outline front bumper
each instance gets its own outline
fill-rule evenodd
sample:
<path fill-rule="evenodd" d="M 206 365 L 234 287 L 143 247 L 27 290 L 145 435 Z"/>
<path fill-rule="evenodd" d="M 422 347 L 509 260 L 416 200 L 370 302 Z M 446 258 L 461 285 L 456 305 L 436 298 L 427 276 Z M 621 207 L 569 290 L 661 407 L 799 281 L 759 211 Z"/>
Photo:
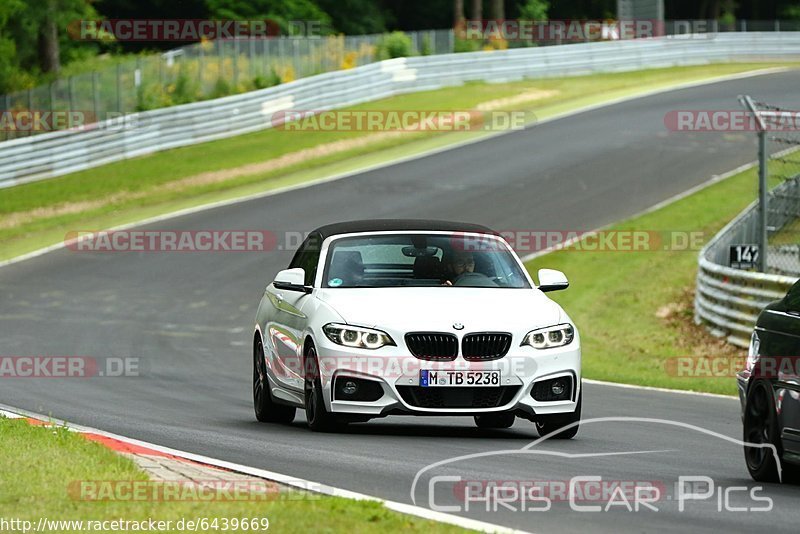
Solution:
<path fill-rule="evenodd" d="M 486 362 L 469 362 L 460 357 L 451 362 L 434 362 L 421 360 L 407 353 L 404 347 L 386 347 L 373 351 L 346 348 L 326 340 L 317 341 L 323 394 L 327 408 L 333 413 L 372 417 L 391 415 L 471 415 L 512 411 L 523 417 L 574 412 L 580 395 L 581 381 L 581 349 L 577 339 L 569 345 L 552 349 L 538 350 L 528 346 L 514 347 L 502 359 Z M 420 386 L 420 370 L 501 370 L 501 385 L 492 387 L 466 387 L 448 388 Z M 334 382 L 337 377 L 353 377 L 378 382 L 384 394 L 377 400 L 369 402 L 335 399 Z M 570 400 L 541 401 L 534 398 L 532 391 L 537 382 L 559 377 L 568 377 L 572 384 Z"/>

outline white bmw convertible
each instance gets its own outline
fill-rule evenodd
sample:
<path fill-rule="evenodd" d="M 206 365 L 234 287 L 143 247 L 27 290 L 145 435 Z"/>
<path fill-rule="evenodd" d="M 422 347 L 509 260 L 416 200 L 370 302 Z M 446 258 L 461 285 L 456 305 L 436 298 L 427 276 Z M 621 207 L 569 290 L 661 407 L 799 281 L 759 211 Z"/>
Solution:
<path fill-rule="evenodd" d="M 311 430 L 332 431 L 346 424 L 389 415 L 426 415 L 473 416 L 478 428 L 508 428 L 519 417 L 534 422 L 540 434 L 569 439 L 577 433 L 581 411 L 581 354 L 579 333 L 566 312 L 544 293 L 569 287 L 566 277 L 558 271 L 541 269 L 537 287 L 514 252 L 499 234 L 483 226 L 452 222 L 413 220 L 371 220 L 328 225 L 311 232 L 296 253 L 288 269 L 279 272 L 262 297 L 257 313 L 253 345 L 253 388 L 256 419 L 263 422 L 292 422 L 297 408 L 304 409 Z"/>

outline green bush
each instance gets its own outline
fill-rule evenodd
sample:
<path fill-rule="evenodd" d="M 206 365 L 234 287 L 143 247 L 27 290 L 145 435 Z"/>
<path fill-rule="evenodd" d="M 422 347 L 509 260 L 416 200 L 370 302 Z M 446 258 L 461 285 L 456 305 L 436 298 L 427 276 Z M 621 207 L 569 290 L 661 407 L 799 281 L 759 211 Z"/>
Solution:
<path fill-rule="evenodd" d="M 218 98 L 232 94 L 233 92 L 232 87 L 223 77 L 217 78 L 217 80 L 211 94 L 211 98 Z"/>
<path fill-rule="evenodd" d="M 727 29 L 731 30 L 735 29 L 736 22 L 736 18 L 734 14 L 729 11 L 725 11 L 719 18 L 720 25 Z"/>
<path fill-rule="evenodd" d="M 482 41 L 475 39 L 460 39 L 456 38 L 454 44 L 454 52 L 460 53 L 463 52 L 473 52 L 481 50 L 482 46 Z"/>
<path fill-rule="evenodd" d="M 160 108 L 169 105 L 168 101 L 163 88 L 160 84 L 142 84 L 137 91 L 137 100 L 136 111 L 145 111 Z"/>
<path fill-rule="evenodd" d="M 402 31 L 397 31 L 383 36 L 377 45 L 376 50 L 376 60 L 382 60 L 403 57 L 407 57 L 412 55 L 412 39 Z"/>
<path fill-rule="evenodd" d="M 540 21 L 547 20 L 550 3 L 546 0 L 527 0 L 519 6 L 520 14 L 520 18 L 526 20 L 531 20 Z"/>
<path fill-rule="evenodd" d="M 420 45 L 420 55 L 424 56 L 428 56 L 433 54 L 433 46 L 430 37 L 426 35 L 423 38 Z"/>
<path fill-rule="evenodd" d="M 267 75 L 257 75 L 252 81 L 253 87 L 256 89 L 262 89 L 275 86 L 281 84 L 281 79 L 274 66 Z"/>
<path fill-rule="evenodd" d="M 170 87 L 171 91 L 170 95 L 171 99 L 172 105 L 184 104 L 194 102 L 200 99 L 200 91 L 197 83 L 184 74 L 180 74 L 176 80 L 174 86 Z"/>

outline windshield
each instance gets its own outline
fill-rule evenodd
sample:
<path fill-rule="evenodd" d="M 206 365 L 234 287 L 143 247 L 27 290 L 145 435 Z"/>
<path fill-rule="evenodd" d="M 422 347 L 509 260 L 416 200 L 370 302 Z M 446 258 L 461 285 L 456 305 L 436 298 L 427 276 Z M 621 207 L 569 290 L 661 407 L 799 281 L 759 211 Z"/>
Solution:
<path fill-rule="evenodd" d="M 513 253 L 504 242 L 493 236 L 478 236 L 459 234 L 399 234 L 344 238 L 333 241 L 328 251 L 322 286 L 330 288 L 365 287 L 424 287 L 531 288 Z"/>

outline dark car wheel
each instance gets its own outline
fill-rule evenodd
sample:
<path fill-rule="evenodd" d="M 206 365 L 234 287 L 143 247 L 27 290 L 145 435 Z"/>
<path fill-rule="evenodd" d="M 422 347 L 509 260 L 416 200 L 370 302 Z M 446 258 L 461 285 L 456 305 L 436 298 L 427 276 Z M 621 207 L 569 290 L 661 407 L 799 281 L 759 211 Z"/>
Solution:
<path fill-rule="evenodd" d="M 578 432 L 580 424 L 582 405 L 582 388 L 575 411 L 570 414 L 547 415 L 542 417 L 536 421 L 536 427 L 539 434 L 542 437 L 546 436 L 551 439 L 571 439 L 575 437 Z M 559 430 L 566 427 L 570 427 L 562 431 Z"/>
<path fill-rule="evenodd" d="M 306 350 L 305 363 L 305 379 L 304 383 L 305 405 L 306 416 L 309 428 L 314 431 L 325 432 L 330 432 L 338 430 L 347 422 L 339 419 L 326 409 L 322 392 L 322 387 L 316 350 L 314 346 L 310 345 Z"/>
<path fill-rule="evenodd" d="M 751 388 L 746 399 L 743 428 L 743 440 L 748 443 L 771 444 L 775 446 L 780 456 L 780 445 L 777 435 L 777 421 L 774 400 L 770 387 L 763 382 L 757 382 Z M 750 474 L 753 479 L 760 482 L 778 482 L 780 478 L 778 472 L 778 462 L 772 449 L 768 447 L 751 447 L 745 446 L 744 450 L 747 467 Z"/>
<path fill-rule="evenodd" d="M 500 413 L 496 414 L 486 414 L 474 416 L 475 423 L 478 428 L 487 429 L 499 429 L 510 428 L 513 424 L 515 420 L 515 415 L 512 413 Z"/>
<path fill-rule="evenodd" d="M 293 421 L 297 410 L 293 407 L 278 404 L 273 400 L 266 371 L 266 365 L 262 341 L 258 340 L 254 351 L 253 374 L 253 389 L 254 407 L 256 418 L 259 422 L 282 423 L 287 424 Z"/>

